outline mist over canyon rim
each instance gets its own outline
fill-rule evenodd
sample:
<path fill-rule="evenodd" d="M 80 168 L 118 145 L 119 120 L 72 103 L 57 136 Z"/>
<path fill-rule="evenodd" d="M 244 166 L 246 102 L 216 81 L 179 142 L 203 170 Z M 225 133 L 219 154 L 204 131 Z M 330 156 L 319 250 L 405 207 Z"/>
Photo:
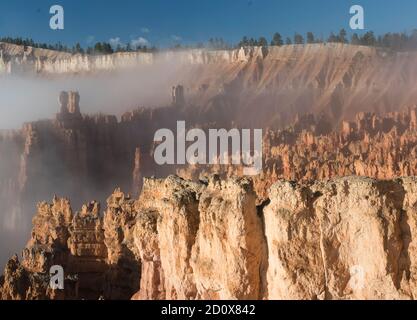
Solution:
<path fill-rule="evenodd" d="M 166 64 L 138 65 L 130 69 L 114 70 L 107 72 L 92 72 L 81 74 L 77 72 L 65 74 L 46 74 L 20 70 L 6 74 L 0 75 L 0 93 L 3 98 L 1 105 L 2 115 L 0 122 L 0 129 L 18 129 L 26 122 L 49 118 L 57 112 L 57 97 L 61 91 L 79 91 L 82 97 L 83 112 L 91 114 L 98 113 L 114 114 L 118 116 L 138 105 L 157 106 L 170 104 L 170 89 L 175 80 L 175 75 L 179 70 L 180 65 L 173 60 L 173 64 Z"/>
<path fill-rule="evenodd" d="M 383 179 L 416 174 L 417 167 L 412 158 L 416 148 L 416 123 L 414 106 L 417 101 L 417 54 L 413 52 L 396 53 L 375 48 L 338 44 L 299 45 L 264 48 L 256 47 L 227 51 L 192 50 L 157 54 L 131 53 L 92 57 L 57 53 L 35 49 L 26 52 L 16 46 L 1 44 L 4 74 L 1 79 L 6 102 L 19 113 L 8 118 L 9 109 L 2 109 L 2 120 L 7 128 L 41 117 L 51 120 L 29 122 L 20 130 L 4 133 L 1 140 L 0 202 L 2 222 L 1 243 L 12 243 L 15 247 L 2 248 L 5 252 L 2 262 L 21 249 L 27 240 L 37 202 L 51 199 L 56 194 L 70 198 L 73 211 L 95 198 L 103 204 L 117 186 L 137 197 L 143 177 L 154 176 L 163 178 L 173 173 L 195 180 L 203 173 L 220 173 L 224 178 L 240 175 L 239 168 L 158 167 L 153 162 L 153 133 L 160 128 L 172 128 L 177 120 L 185 120 L 191 127 L 212 128 L 263 128 L 268 133 L 265 172 L 254 181 L 255 204 L 263 208 L 268 188 L 281 178 L 303 181 L 323 180 L 339 176 L 360 175 Z M 63 91 L 79 91 L 81 113 L 62 115 L 57 97 Z M 185 100 L 179 104 L 171 100 L 171 87 L 183 85 Z M 113 245 L 102 246 L 100 233 L 96 240 L 100 249 L 94 253 L 107 264 L 112 255 L 103 253 Z M 56 250 L 46 246 L 52 239 L 45 239 L 33 249 Z M 262 281 L 249 279 L 258 290 Z M 15 91 L 15 85 L 21 85 L 24 95 Z M 261 253 L 258 260 L 252 270 L 259 268 Z M 196 292 L 201 294 L 205 281 Z M 137 106 L 146 107 L 125 112 Z M 376 114 L 359 114 L 372 111 Z M 118 115 L 119 119 L 105 114 Z M 290 122 L 293 126 L 284 131 Z M 158 266 L 148 267 L 147 271 Z"/>
<path fill-rule="evenodd" d="M 286 113 L 315 113 L 324 112 L 333 119 L 351 118 L 360 111 L 374 111 L 381 112 L 398 111 L 405 105 L 414 105 L 416 92 L 412 84 L 415 79 L 416 52 L 394 52 L 377 48 L 330 43 L 326 44 L 294 45 L 264 48 L 256 47 L 231 50 L 210 50 L 200 49 L 153 53 L 132 52 L 100 56 L 74 55 L 42 49 L 30 48 L 25 51 L 22 46 L 2 43 L 0 49 L 3 53 L 0 63 L 0 70 L 2 83 L 1 89 L 5 99 L 0 106 L 5 111 L 0 127 L 4 129 L 17 128 L 24 122 L 51 117 L 56 111 L 56 97 L 59 92 L 72 90 L 79 91 L 82 97 L 83 113 L 99 112 L 119 115 L 137 106 L 157 107 L 170 104 L 170 87 L 179 84 L 184 85 L 189 103 L 202 107 L 218 96 L 227 95 L 237 99 L 242 113 L 240 121 L 250 124 L 249 120 L 243 121 L 244 116 L 249 119 L 256 116 L 252 121 L 259 127 L 289 124 Z M 245 113 L 255 110 L 261 111 L 259 116 Z M 6 111 L 13 105 L 13 112 Z M 272 119 L 270 113 L 278 113 Z"/>

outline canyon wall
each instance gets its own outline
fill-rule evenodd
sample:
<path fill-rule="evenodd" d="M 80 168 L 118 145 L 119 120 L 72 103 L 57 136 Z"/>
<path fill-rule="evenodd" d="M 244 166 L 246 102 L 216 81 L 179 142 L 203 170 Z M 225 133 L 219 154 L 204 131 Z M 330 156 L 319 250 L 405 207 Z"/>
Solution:
<path fill-rule="evenodd" d="M 332 124 L 337 124 L 343 120 L 352 120 L 355 114 L 361 112 L 374 112 L 378 114 L 395 111 L 414 104 L 417 100 L 417 90 L 415 86 L 417 70 L 417 52 L 394 52 L 376 48 L 333 43 L 300 45 L 289 45 L 278 47 L 248 47 L 232 50 L 219 51 L 203 49 L 172 51 L 163 51 L 155 53 L 130 52 L 107 55 L 75 55 L 40 49 L 23 47 L 2 43 L 0 47 L 0 70 L 9 70 L 12 75 L 31 73 L 46 78 L 62 79 L 71 76 L 78 77 L 107 73 L 120 75 L 126 72 L 137 76 L 144 73 L 152 75 L 150 81 L 167 93 L 165 79 L 175 76 L 175 82 L 170 85 L 182 84 L 188 99 L 188 104 L 204 113 L 209 121 L 219 121 L 223 117 L 231 118 L 238 125 L 248 128 L 263 127 L 281 128 L 292 122 L 297 114 L 313 113 L 326 115 Z M 150 69 L 158 70 L 155 76 Z"/>
<path fill-rule="evenodd" d="M 95 199 L 101 202 L 118 186 L 137 195 L 141 187 L 141 177 L 154 175 L 161 177 L 174 172 L 172 167 L 157 168 L 152 157 L 154 133 L 161 128 L 175 128 L 177 118 L 182 118 L 185 113 L 188 119 L 195 117 L 195 112 L 186 112 L 180 104 L 156 109 L 141 108 L 125 113 L 119 121 L 116 116 L 100 114 L 92 115 L 81 114 L 79 92 L 64 92 L 59 95 L 59 109 L 54 119 L 25 123 L 21 130 L 7 131 L 0 131 L 0 242 L 10 244 L 0 247 L 0 264 L 4 265 L 6 257 L 24 245 L 24 235 L 28 233 L 34 206 L 39 202 L 49 198 L 55 194 L 65 195 L 70 198 L 74 206 L 78 207 L 90 199 Z"/>
<path fill-rule="evenodd" d="M 16 72 L 25 71 L 36 73 L 51 74 L 64 74 L 108 71 L 126 68 L 134 68 L 138 66 L 154 64 L 160 62 L 190 64 L 203 64 L 248 62 L 249 59 L 266 56 L 266 50 L 260 47 L 251 47 L 232 50 L 212 50 L 200 49 L 169 51 L 164 51 L 156 53 L 136 52 L 122 52 L 106 55 L 73 54 L 38 48 L 26 47 L 5 43 L 0 43 L 0 73 L 7 73 L 11 74 Z"/>
<path fill-rule="evenodd" d="M 0 207 L 1 211 L 0 238 L 4 241 L 12 239 L 12 247 L 1 247 L 0 261 L 23 246 L 26 240 L 21 236 L 29 232 L 32 209 L 37 203 L 56 194 L 68 196 L 76 207 L 91 199 L 103 202 L 116 185 L 136 196 L 141 190 L 143 176 L 165 177 L 170 174 L 176 174 L 184 178 L 198 180 L 200 176 L 217 174 L 224 178 L 243 175 L 241 166 L 231 165 L 157 165 L 152 156 L 156 146 L 153 140 L 154 132 L 164 127 L 176 132 L 176 120 L 184 120 L 188 128 L 198 127 L 206 131 L 210 128 L 234 128 L 233 118 L 225 116 L 217 122 L 209 121 L 210 112 L 186 106 L 186 97 L 173 95 L 173 102 L 171 106 L 156 109 L 140 108 L 124 114 L 120 120 L 110 115 L 82 115 L 79 104 L 80 98 L 77 92 L 62 92 L 59 99 L 60 107 L 55 119 L 26 123 L 22 129 L 0 133 Z M 263 172 L 253 179 L 257 197 L 256 201 L 259 205 L 266 199 L 269 187 L 280 179 L 286 179 L 307 182 L 351 175 L 366 176 L 378 179 L 392 179 L 396 177 L 417 175 L 416 153 L 417 108 L 411 107 L 405 111 L 380 115 L 373 113 L 359 113 L 353 121 L 343 121 L 335 130 L 327 117 L 319 115 L 300 115 L 292 125 L 282 130 L 264 128 L 263 151 Z"/>
<path fill-rule="evenodd" d="M 287 128 L 282 130 L 276 130 L 268 129 L 264 131 L 263 146 L 263 169 L 261 173 L 253 178 L 259 204 L 267 197 L 267 192 L 270 186 L 280 179 L 284 179 L 302 182 L 309 182 L 347 176 L 358 176 L 371 177 L 377 179 L 393 179 L 400 176 L 417 176 L 417 107 L 410 107 L 406 111 L 385 114 L 380 116 L 374 113 L 358 113 L 353 121 L 343 121 L 337 129 L 333 129 L 326 117 L 309 114 L 298 116 L 295 122 Z M 176 173 L 184 178 L 197 179 L 202 175 L 218 174 L 224 177 L 243 176 L 243 166 L 234 166 L 209 165 L 205 166 L 188 166 L 175 169 Z"/>
<path fill-rule="evenodd" d="M 119 119 L 113 115 L 83 115 L 88 106 L 79 105 L 80 97 L 75 91 L 60 95 L 58 113 L 55 118 L 26 123 L 20 130 L 0 132 L 0 242 L 8 244 L 0 247 L 0 265 L 14 252 L 20 251 L 30 230 L 30 222 L 35 204 L 56 194 L 68 196 L 76 209 L 92 198 L 102 203 L 117 185 L 136 197 L 142 189 L 142 178 L 148 176 L 165 177 L 171 173 L 196 181 L 205 175 L 218 174 L 224 179 L 242 175 L 240 166 L 159 166 L 155 164 L 153 136 L 157 129 L 166 128 L 175 132 L 177 120 L 185 121 L 187 128 L 226 128 L 264 128 L 264 171 L 253 179 L 256 206 L 263 206 L 271 198 L 267 190 L 281 179 L 294 180 L 304 183 L 350 175 L 365 176 L 381 180 L 417 175 L 416 125 L 417 77 L 417 53 L 398 53 L 367 47 L 338 44 L 299 45 L 263 48 L 245 48 L 227 51 L 188 50 L 153 54 L 135 53 L 122 53 L 106 56 L 83 56 L 11 45 L 2 43 L 0 47 L 0 72 L 4 81 L 17 75 L 36 74 L 35 79 L 47 78 L 53 81 L 70 76 L 82 77 L 86 74 L 100 75 L 108 70 L 111 75 L 125 69 L 135 73 L 138 66 L 162 66 L 164 77 L 173 63 L 181 66 L 173 84 L 173 104 L 159 107 L 139 107 L 123 114 Z M 191 285 L 189 289 L 181 291 L 176 283 L 167 283 L 161 271 L 164 267 L 155 250 L 148 254 L 139 251 L 134 254 L 146 262 L 149 255 L 155 259 L 141 271 L 154 276 L 142 278 L 145 287 L 155 282 L 160 289 L 138 292 L 139 297 L 191 296 L 217 296 L 217 288 L 203 293 L 207 280 L 195 284 L 187 274 L 177 276 Z M 187 256 L 184 268 L 192 266 L 192 256 L 201 254 L 188 249 L 181 254 Z M 254 291 L 266 291 L 262 287 L 248 287 L 246 294 L 251 297 Z M 197 222 L 185 219 L 178 222 L 189 228 Z M 264 262 L 256 261 L 242 268 L 247 271 Z M 221 292 L 222 297 L 229 297 L 231 288 Z M 205 248 L 204 240 L 196 234 L 189 237 L 198 239 Z M 115 84 L 110 93 L 117 94 L 119 87 Z M 1 106 L 7 116 L 11 106 Z M 117 245 L 112 249 L 119 253 L 124 250 Z M 170 94 L 165 88 L 155 94 Z M 116 267 L 115 278 L 123 277 Z M 193 241 L 187 238 L 180 240 L 188 244 Z M 207 234 L 216 242 L 218 236 Z M 113 262 L 105 262 L 107 269 Z M 199 273 L 210 273 L 202 268 Z M 155 217 L 151 210 L 149 220 Z M 156 243 L 155 235 L 150 239 Z M 201 257 L 209 254 L 203 251 Z"/>
<path fill-rule="evenodd" d="M 33 219 L 33 225 L 32 236 L 22 254 L 22 262 L 15 256 L 7 263 L 4 275 L 1 280 L 3 288 L 0 295 L 4 299 L 20 300 L 57 299 L 127 299 L 133 295 L 139 284 L 140 270 L 140 262 L 123 253 L 123 238 L 120 238 L 120 215 L 128 216 L 128 212 L 120 213 L 115 206 L 121 199 L 116 192 L 108 201 L 107 213 L 103 220 L 99 203 L 93 202 L 83 206 L 79 212 L 74 213 L 68 200 L 61 198 L 54 197 L 52 203 L 43 202 L 38 204 L 37 212 Z M 49 271 L 52 265 L 61 265 L 65 271 L 65 291 L 51 289 L 49 282 Z M 123 226 L 127 228 L 127 221 L 123 219 Z M 123 196 L 123 201 L 129 200 Z"/>
<path fill-rule="evenodd" d="M 416 231 L 417 179 L 409 178 L 382 181 L 358 177 L 348 177 L 302 185 L 281 179 L 270 188 L 267 201 L 257 206 L 253 182 L 247 178 L 236 178 L 224 180 L 214 175 L 201 182 L 191 182 L 171 175 L 165 179 L 145 179 L 141 196 L 135 201 L 117 189 L 107 201 L 107 208 L 102 217 L 99 204 L 94 201 L 74 214 L 67 200 L 55 198 L 51 204 L 43 203 L 39 204 L 31 239 L 23 253 L 22 262 L 15 256 L 8 263 L 0 282 L 2 299 L 94 299 L 98 298 L 143 299 L 400 299 L 413 299 L 417 293 L 416 242 L 412 236 Z M 48 286 L 48 267 L 54 263 L 64 266 L 66 276 L 65 291 L 51 290 Z"/>
<path fill-rule="evenodd" d="M 412 178 L 383 181 L 357 177 L 348 177 L 307 185 L 280 180 L 270 188 L 268 199 L 260 206 L 256 206 L 256 195 L 251 181 L 247 178 L 226 180 L 212 177 L 204 182 L 192 183 L 173 177 L 164 180 L 146 180 L 142 196 L 139 201 L 137 223 L 133 230 L 133 251 L 153 258 L 142 261 L 142 267 L 152 271 L 147 279 L 140 280 L 142 285 L 136 298 L 155 298 L 155 289 L 162 298 L 213 299 L 411 299 L 415 296 L 414 244 L 411 236 L 415 231 L 415 194 L 416 180 Z M 144 265 L 158 261 L 159 268 L 149 268 Z M 169 279 L 153 282 L 148 279 L 164 279 L 164 274 L 169 275 Z"/>

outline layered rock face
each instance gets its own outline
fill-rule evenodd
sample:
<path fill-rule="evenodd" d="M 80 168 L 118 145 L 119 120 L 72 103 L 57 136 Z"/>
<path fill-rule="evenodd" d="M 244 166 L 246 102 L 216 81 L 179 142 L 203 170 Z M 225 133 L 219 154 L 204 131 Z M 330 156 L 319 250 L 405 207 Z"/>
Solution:
<path fill-rule="evenodd" d="M 98 55 L 74 54 L 30 47 L 25 47 L 7 43 L 0 43 L 0 73 L 5 73 L 10 74 L 22 72 L 27 72 L 56 75 L 94 72 L 133 68 L 143 65 L 148 65 L 167 62 L 172 63 L 191 64 L 200 65 L 205 64 L 246 62 L 253 58 L 263 58 L 267 55 L 267 51 L 260 47 L 251 47 L 232 50 L 222 50 L 216 51 L 200 49 L 177 51 L 168 51 L 156 53 L 132 52 L 120 52 L 109 55 Z"/>
<path fill-rule="evenodd" d="M 142 299 L 259 299 L 264 291 L 261 285 L 261 270 L 265 268 L 266 247 L 263 241 L 261 219 L 257 214 L 255 203 L 256 195 L 248 179 L 224 181 L 214 178 L 206 184 L 188 182 L 172 176 L 164 180 L 145 180 L 142 196 L 138 201 L 139 207 L 136 224 L 133 234 L 133 246 L 142 260 L 142 276 L 140 292 L 134 297 Z"/>
<path fill-rule="evenodd" d="M 116 250 L 114 246 L 123 248 L 122 241 L 120 237 L 120 224 L 117 203 L 121 201 L 129 201 L 116 192 L 108 200 L 108 210 L 103 218 L 97 201 L 83 206 L 80 212 L 73 213 L 69 201 L 65 199 L 54 198 L 51 204 L 44 202 L 39 204 L 37 212 L 33 220 L 32 236 L 22 254 L 21 263 L 16 255 L 7 264 L 4 274 L 1 293 L 2 299 L 97 299 L 101 298 L 110 299 L 129 299 L 139 286 L 140 261 L 131 261 L 128 253 Z M 65 273 L 65 290 L 52 290 L 50 286 L 50 268 L 55 265 L 63 266 Z M 123 226 L 128 224 L 123 220 Z M 130 265 L 124 262 L 129 261 Z"/>
<path fill-rule="evenodd" d="M 326 125 L 312 116 L 303 116 L 288 130 L 274 132 L 270 131 L 266 133 L 264 149 L 269 166 L 278 176 L 293 180 L 320 180 L 340 176 L 356 175 L 374 177 L 378 179 L 390 179 L 400 176 L 416 175 L 417 164 L 415 160 L 416 151 L 417 108 L 413 107 L 403 112 L 391 113 L 380 116 L 372 113 L 358 113 L 354 122 L 342 121 L 339 130 L 333 131 L 326 129 Z"/>
<path fill-rule="evenodd" d="M 0 240 L 11 239 L 14 246 L 23 246 L 22 239 L 17 235 L 27 233 L 30 229 L 29 221 L 36 203 L 49 198 L 55 193 L 64 194 L 71 198 L 73 204 L 78 208 L 85 200 L 92 199 L 104 201 L 117 185 L 129 191 L 132 187 L 132 176 L 136 165 L 141 164 L 139 175 L 152 173 L 147 171 L 149 160 L 144 155 L 141 163 L 134 163 L 136 147 L 148 151 L 152 140 L 153 126 L 162 125 L 157 121 L 150 125 L 153 113 L 144 111 L 135 118 L 127 118 L 118 123 L 116 116 L 98 115 L 90 116 L 81 114 L 79 103 L 80 99 L 78 92 L 62 92 L 59 98 L 60 110 L 55 119 L 26 123 L 21 130 L 0 132 Z M 5 254 L 10 255 L 6 247 L 1 247 L 0 260 L 3 260 Z M 134 186 L 137 191 L 140 183 Z"/>
<path fill-rule="evenodd" d="M 265 130 L 263 144 L 263 156 L 264 160 L 263 171 L 260 175 L 254 177 L 255 189 L 261 201 L 267 198 L 267 189 L 279 179 L 284 179 L 305 182 L 311 182 L 352 175 L 370 177 L 377 179 L 392 179 L 396 177 L 417 175 L 417 164 L 416 160 L 417 148 L 417 107 L 410 107 L 406 111 L 386 114 L 382 116 L 371 113 L 361 113 L 357 114 L 354 121 L 343 121 L 337 130 L 333 130 L 326 117 L 309 114 L 298 117 L 292 125 L 282 130 Z M 196 179 L 201 175 L 214 174 L 219 174 L 223 177 L 234 176 L 242 176 L 242 166 L 190 166 L 177 169 L 177 174 L 185 178 Z"/>
<path fill-rule="evenodd" d="M 179 86 L 174 88 L 173 106 L 156 109 L 141 108 L 124 114 L 119 122 L 115 116 L 98 115 L 94 116 L 82 115 L 79 104 L 80 98 L 77 92 L 62 92 L 59 100 L 61 108 L 55 119 L 28 123 L 20 130 L 0 133 L 0 157 L 2 164 L 0 175 L 0 209 L 3 214 L 0 237 L 13 237 L 18 228 L 21 235 L 29 231 L 30 226 L 25 224 L 36 203 L 56 193 L 67 195 L 77 208 L 88 199 L 103 201 L 116 185 L 136 196 L 141 190 L 143 177 L 148 176 L 164 177 L 170 174 L 176 174 L 184 178 L 196 180 L 201 176 L 218 173 L 224 178 L 232 176 L 242 176 L 242 167 L 218 165 L 210 166 L 198 165 L 158 166 L 153 158 L 155 147 L 152 136 L 159 128 L 169 128 L 175 133 L 177 119 L 185 119 L 187 126 L 201 128 L 207 131 L 213 124 L 196 109 L 185 108 L 179 102 L 184 102 L 183 89 Z M 378 179 L 390 179 L 400 176 L 417 176 L 417 164 L 415 159 L 417 144 L 416 136 L 417 124 L 416 108 L 412 107 L 405 111 L 380 115 L 369 113 L 359 113 L 353 121 L 342 121 L 338 129 L 334 130 L 327 116 L 302 115 L 291 126 L 282 130 L 265 129 L 263 143 L 263 172 L 253 179 L 258 205 L 268 198 L 267 189 L 280 178 L 308 182 L 350 175 L 367 176 Z M 216 127 L 232 128 L 232 121 L 224 119 Z M 14 251 L 23 244 L 21 239 L 16 239 Z M 8 257 L 13 250 L 1 254 Z"/>
<path fill-rule="evenodd" d="M 261 206 L 256 206 L 256 196 L 251 182 L 246 179 L 222 181 L 213 177 L 208 183 L 193 184 L 172 178 L 164 180 L 145 182 L 144 197 L 150 201 L 142 200 L 134 236 L 140 254 L 149 253 L 160 264 L 160 268 L 156 268 L 149 279 L 162 279 L 169 273 L 169 280 L 145 283 L 136 297 L 147 298 L 163 297 L 168 298 L 231 299 L 412 299 L 415 295 L 414 254 L 411 236 L 414 231 L 415 198 L 414 191 L 417 182 L 413 177 L 389 181 L 378 181 L 367 178 L 349 177 L 308 185 L 302 185 L 282 180 L 273 185 L 269 193 L 269 199 Z M 177 217 L 176 210 L 181 210 L 182 214 Z M 155 297 L 148 292 L 159 292 Z M 161 290 L 161 284 L 165 283 L 165 289 Z M 177 228 L 181 228 L 182 232 L 177 234 Z M 163 207 L 158 207 L 161 199 Z M 143 243 L 150 244 L 145 249 Z"/>
<path fill-rule="evenodd" d="M 413 254 L 410 250 L 410 225 L 407 221 L 412 221 L 414 213 L 412 191 L 408 188 L 416 183 L 415 179 L 380 182 L 365 178 L 345 178 L 324 183 L 318 183 L 308 188 L 284 181 L 273 186 L 270 193 L 271 203 L 264 210 L 266 236 L 269 250 L 268 283 L 268 298 L 283 299 L 402 299 L 414 298 L 415 293 L 412 267 L 408 260 Z"/>
<path fill-rule="evenodd" d="M 66 199 L 54 199 L 52 204 L 40 204 L 35 218 L 32 238 L 24 251 L 21 264 L 15 256 L 8 262 L 1 284 L 2 299 L 77 298 L 96 298 L 175 299 L 414 299 L 417 293 L 416 244 L 412 236 L 416 231 L 417 179 L 409 178 L 382 181 L 358 177 L 348 177 L 302 185 L 281 179 L 270 188 L 267 201 L 258 207 L 252 180 L 245 178 L 222 180 L 215 176 L 199 182 L 190 182 L 174 176 L 164 179 L 146 179 L 140 198 L 136 202 L 118 190 L 108 199 L 108 206 L 104 218 L 100 217 L 98 204 L 93 202 L 74 215 Z M 67 273 L 65 291 L 48 290 L 46 269 L 51 263 L 63 265 Z"/>
<path fill-rule="evenodd" d="M 67 200 L 57 198 L 50 204 L 41 204 L 35 217 L 32 237 L 20 260 L 16 256 L 8 262 L 0 285 L 5 299 L 95 299 L 100 298 L 173 299 L 306 299 L 415 298 L 414 233 L 415 179 L 395 177 L 417 175 L 416 150 L 417 115 L 415 107 L 394 113 L 385 113 L 413 105 L 417 99 L 415 83 L 416 53 L 395 54 L 365 47 L 338 45 L 285 46 L 266 50 L 252 48 L 221 52 L 194 51 L 167 53 L 161 56 L 133 54 L 98 57 L 74 56 L 1 45 L 0 70 L 18 68 L 38 71 L 40 76 L 112 70 L 143 64 L 156 64 L 158 59 L 181 62 L 184 66 L 172 91 L 172 105 L 156 109 L 141 108 L 125 113 L 119 121 L 115 116 L 81 114 L 78 92 L 63 92 L 59 97 L 60 110 L 55 119 L 26 123 L 21 130 L 0 132 L 0 214 L 0 242 L 6 239 L 17 248 L 0 247 L 9 257 L 21 244 L 11 236 L 19 234 L 26 217 L 31 216 L 36 203 L 57 193 L 67 195 L 76 209 L 89 199 L 102 200 L 118 186 L 135 194 L 133 198 L 117 190 L 109 199 L 103 217 L 96 201 L 74 214 Z M 264 128 L 264 172 L 252 180 L 228 178 L 242 175 L 242 168 L 234 166 L 160 166 L 155 163 L 153 135 L 160 128 L 175 130 L 177 120 L 185 121 L 188 128 Z M 64 292 L 50 290 L 48 284 L 49 266 L 61 264 L 68 275 Z M 141 180 L 146 176 L 164 177 L 175 173 L 194 182 L 174 178 Z M 223 177 L 196 182 L 215 172 Z M 301 114 L 290 128 L 283 129 L 297 114 Z M 338 178 L 352 175 L 382 179 Z M 363 110 L 377 111 L 372 113 L 354 113 Z M 280 179 L 297 180 L 298 185 Z"/>

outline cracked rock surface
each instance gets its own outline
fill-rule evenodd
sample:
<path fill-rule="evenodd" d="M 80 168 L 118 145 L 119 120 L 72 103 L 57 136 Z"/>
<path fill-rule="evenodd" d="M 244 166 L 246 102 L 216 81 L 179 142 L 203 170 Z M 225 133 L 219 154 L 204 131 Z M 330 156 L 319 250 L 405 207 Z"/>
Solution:
<path fill-rule="evenodd" d="M 359 177 L 347 177 L 307 184 L 279 180 L 269 190 L 268 199 L 259 206 L 252 180 L 248 178 L 233 178 L 224 180 L 214 175 L 203 181 L 193 182 L 171 176 L 165 179 L 145 179 L 140 199 L 134 200 L 117 189 L 108 200 L 104 218 L 100 213 L 99 204 L 93 202 L 83 208 L 79 213 L 73 214 L 67 199 L 54 199 L 52 204 L 40 204 L 34 222 L 32 237 L 24 251 L 22 263 L 15 256 L 10 260 L 0 281 L 2 299 L 75 299 L 80 298 L 167 299 L 414 299 L 417 293 L 417 243 L 413 236 L 417 231 L 417 179 L 413 177 L 382 181 Z M 44 285 L 50 263 L 62 263 L 73 276 L 63 292 L 57 292 Z"/>

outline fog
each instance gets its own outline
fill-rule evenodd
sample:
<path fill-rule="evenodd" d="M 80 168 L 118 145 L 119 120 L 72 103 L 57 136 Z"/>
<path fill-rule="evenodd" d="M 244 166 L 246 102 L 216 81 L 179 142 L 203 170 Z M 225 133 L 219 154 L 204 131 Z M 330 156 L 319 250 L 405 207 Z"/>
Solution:
<path fill-rule="evenodd" d="M 105 113 L 119 115 L 123 112 L 139 106 L 160 106 L 170 102 L 170 87 L 177 84 L 176 78 L 181 64 L 170 62 L 138 67 L 132 70 L 97 73 L 89 75 L 57 76 L 49 77 L 29 75 L 9 75 L 0 77 L 0 129 L 19 129 L 24 122 L 50 118 L 59 110 L 58 97 L 60 91 L 79 91 L 81 98 L 80 105 L 82 113 Z"/>
<path fill-rule="evenodd" d="M 280 128 L 291 124 L 296 115 L 311 112 L 317 115 L 326 115 L 335 126 L 342 120 L 351 120 L 358 112 L 365 111 L 384 113 L 411 106 L 417 101 L 416 77 L 417 73 L 417 56 L 412 55 L 404 59 L 385 60 L 375 59 L 373 63 L 348 68 L 349 64 L 329 63 L 325 60 L 307 59 L 302 63 L 281 67 L 272 59 L 267 59 L 264 66 L 257 60 L 248 64 L 212 64 L 207 68 L 185 65 L 173 59 L 122 71 L 100 72 L 92 74 L 56 76 L 22 75 L 0 76 L 0 129 L 19 129 L 24 122 L 53 118 L 59 110 L 58 98 L 60 91 L 79 91 L 81 112 L 86 114 L 103 113 L 119 116 L 124 112 L 140 106 L 157 107 L 171 103 L 171 86 L 182 84 L 191 91 L 186 92 L 187 104 L 194 106 L 203 124 L 214 124 L 225 127 L 230 122 L 242 128 Z M 37 209 L 32 201 L 25 210 L 14 207 L 14 194 L 20 194 L 17 184 L 22 150 L 16 150 L 13 144 L 2 141 L 0 133 L 0 268 L 13 253 L 19 253 L 30 236 L 31 220 Z M 54 192 L 61 196 L 70 197 L 74 210 L 80 210 L 77 201 L 106 200 L 81 193 L 82 188 L 95 194 L 98 190 L 81 183 L 75 198 L 71 193 L 76 183 L 73 172 L 61 170 L 60 163 L 46 153 L 54 151 L 46 150 L 45 155 L 49 162 L 45 165 L 47 173 L 32 182 L 40 195 L 39 200 L 51 200 Z M 339 68 L 351 75 L 342 79 L 347 82 L 345 86 L 340 85 Z M 112 188 L 118 186 L 105 175 L 101 184 L 110 183 Z M 114 175 L 121 176 L 120 171 L 127 167 L 124 163 L 122 168 L 116 167 Z M 106 154 L 99 154 L 108 164 Z M 36 197 L 31 194 L 22 200 Z M 206 91 L 199 89 L 207 85 Z M 102 201 L 102 210 L 105 205 Z"/>
<path fill-rule="evenodd" d="M 123 71 L 104 72 L 92 74 L 56 76 L 42 76 L 30 74 L 8 75 L 0 76 L 0 131 L 6 129 L 18 129 L 26 122 L 53 118 L 60 108 L 58 98 L 60 91 L 78 91 L 80 95 L 80 104 L 81 112 L 87 114 L 102 113 L 120 116 L 124 112 L 140 106 L 155 107 L 170 103 L 172 86 L 178 84 L 178 73 L 182 65 L 171 60 L 170 63 L 159 63 Z M 5 139 L 0 136 L 0 275 L 8 258 L 15 254 L 19 254 L 30 237 L 31 222 L 36 210 L 36 203 L 24 203 L 28 199 L 19 199 L 19 168 L 23 143 L 18 144 L 12 139 Z M 59 195 L 67 196 L 64 185 L 59 191 L 54 183 L 39 176 L 39 187 L 48 194 L 47 198 L 41 200 L 51 200 L 53 195 L 49 190 L 56 190 Z M 73 177 L 66 177 L 63 181 L 69 181 Z M 50 187 L 43 185 L 50 182 Z M 80 209 L 74 206 L 74 210 Z"/>

